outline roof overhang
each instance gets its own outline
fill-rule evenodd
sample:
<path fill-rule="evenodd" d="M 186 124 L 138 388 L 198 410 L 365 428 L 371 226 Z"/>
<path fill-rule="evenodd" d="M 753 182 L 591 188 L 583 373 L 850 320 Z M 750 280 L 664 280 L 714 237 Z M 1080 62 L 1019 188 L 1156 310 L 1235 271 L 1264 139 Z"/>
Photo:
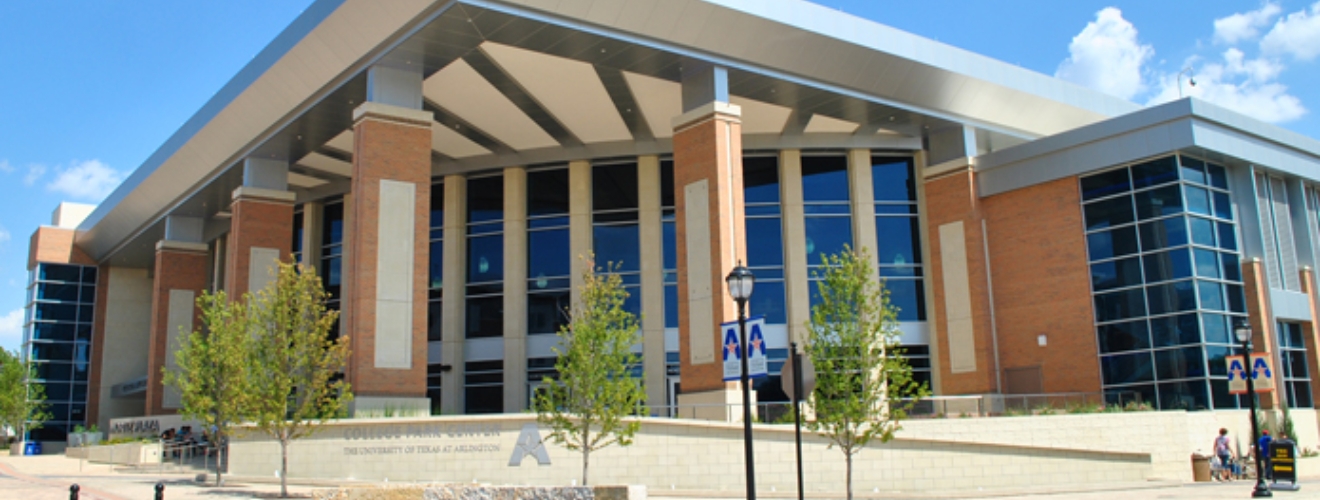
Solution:
<path fill-rule="evenodd" d="M 602 0 L 591 2 L 536 0 L 321 0 L 313 4 L 146 161 L 79 227 L 78 244 L 99 262 L 138 267 L 149 264 L 166 215 L 201 217 L 221 232 L 232 191 L 241 183 L 241 161 L 252 156 L 290 161 L 290 185 L 306 200 L 346 191 L 352 158 L 351 115 L 365 97 L 365 70 L 376 63 L 421 65 L 426 84 L 424 109 L 433 112 L 433 171 L 436 175 L 576 159 L 665 153 L 671 149 L 669 119 L 676 115 L 679 69 L 685 61 L 705 61 L 730 68 L 730 93 L 744 109 L 745 148 L 823 147 L 916 150 L 930 131 L 969 125 L 986 144 L 1013 144 L 1081 126 L 1137 109 L 1136 105 L 992 59 L 799 0 Z M 535 78 L 548 72 L 577 82 L 574 93 Z M 491 121 L 464 107 L 474 101 L 503 110 Z"/>
<path fill-rule="evenodd" d="M 1182 151 L 1230 165 L 1250 165 L 1286 173 L 1320 183 L 1320 141 L 1287 130 L 1194 98 L 1187 98 L 983 155 L 975 159 L 980 195 L 984 197 L 1156 156 Z"/>

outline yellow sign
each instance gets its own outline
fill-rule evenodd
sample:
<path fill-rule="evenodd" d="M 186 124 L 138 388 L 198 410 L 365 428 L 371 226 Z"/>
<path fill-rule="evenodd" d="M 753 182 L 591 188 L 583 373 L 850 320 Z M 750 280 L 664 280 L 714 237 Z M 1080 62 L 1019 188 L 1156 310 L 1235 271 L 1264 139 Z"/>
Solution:
<path fill-rule="evenodd" d="M 1226 361 L 1230 394 L 1245 394 L 1247 390 L 1246 375 L 1251 372 L 1255 392 L 1269 392 L 1274 390 L 1274 371 L 1268 353 L 1252 353 L 1250 368 L 1245 364 L 1243 356 L 1227 356 Z"/>

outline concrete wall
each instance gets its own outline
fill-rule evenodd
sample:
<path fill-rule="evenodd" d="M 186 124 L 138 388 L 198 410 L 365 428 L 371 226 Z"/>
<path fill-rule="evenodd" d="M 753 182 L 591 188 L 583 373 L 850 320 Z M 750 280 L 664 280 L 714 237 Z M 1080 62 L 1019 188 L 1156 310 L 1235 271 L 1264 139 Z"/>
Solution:
<path fill-rule="evenodd" d="M 1214 416 L 1208 413 L 1152 412 L 1148 413 L 934 420 L 909 422 L 896 440 L 864 450 L 856 459 L 855 484 L 857 491 L 951 490 L 1138 481 L 1153 478 L 1191 480 L 1189 437 L 1193 426 L 1215 428 Z M 290 446 L 290 476 L 297 478 L 349 478 L 358 480 L 488 482 L 494 484 L 566 485 L 581 477 L 581 456 L 546 442 L 551 465 L 540 466 L 531 454 L 516 467 L 508 465 L 525 425 L 536 422 L 533 415 L 354 420 L 331 423 L 311 437 Z M 642 484 L 653 490 L 739 491 L 743 490 L 742 427 L 736 424 L 647 418 L 633 445 L 627 448 L 611 447 L 592 455 L 590 474 L 592 484 Z M 756 425 L 755 449 L 758 490 L 787 492 L 796 489 L 792 426 Z M 844 478 L 843 455 L 836 449 L 828 449 L 823 439 L 804 433 L 804 472 L 809 491 L 839 492 Z M 253 432 L 232 443 L 232 475 L 269 477 L 279 466 L 279 444 Z"/>
<path fill-rule="evenodd" d="M 109 274 L 101 278 L 107 280 L 108 291 L 105 297 L 105 326 L 101 355 L 93 366 L 100 371 L 100 382 L 98 392 L 98 407 L 96 423 L 101 429 L 109 429 L 109 419 L 143 415 L 145 411 L 144 395 L 126 398 L 116 398 L 111 395 L 112 386 L 148 375 L 145 368 L 148 364 L 147 351 L 140 347 L 147 345 L 150 340 L 152 308 L 152 281 L 145 269 L 113 267 L 103 267 Z"/>

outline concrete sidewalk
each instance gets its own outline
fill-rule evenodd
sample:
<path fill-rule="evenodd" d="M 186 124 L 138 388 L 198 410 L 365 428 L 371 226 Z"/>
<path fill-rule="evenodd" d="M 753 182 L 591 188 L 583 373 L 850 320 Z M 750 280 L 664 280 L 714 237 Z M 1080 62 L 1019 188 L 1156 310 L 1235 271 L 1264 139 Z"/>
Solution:
<path fill-rule="evenodd" d="M 121 472 L 106 464 L 94 464 L 57 455 L 30 457 L 0 456 L 0 499 L 39 500 L 64 500 L 69 498 L 69 487 L 76 482 L 81 488 L 81 499 L 104 500 L 149 500 L 154 498 L 156 483 L 166 484 L 164 499 L 169 500 L 213 500 L 278 498 L 280 485 L 272 478 L 227 478 L 227 485 L 219 488 L 195 483 L 195 473 L 184 474 Z M 1242 480 L 1228 483 L 1181 484 L 1166 482 L 1127 483 L 1101 487 L 1054 487 L 1031 489 L 938 492 L 857 491 L 857 498 L 888 499 L 932 499 L 943 498 L 976 499 L 986 498 L 1028 500 L 1073 499 L 1084 500 L 1119 499 L 1126 500 L 1237 499 L 1250 497 L 1254 482 Z M 668 500 L 729 499 L 742 498 L 741 492 L 676 492 L 657 490 L 649 492 L 652 499 Z M 1290 499 L 1320 499 L 1320 476 L 1303 479 L 1301 492 L 1277 491 L 1275 497 Z M 311 499 L 316 491 L 330 489 L 342 484 L 327 482 L 311 484 L 300 482 L 289 486 L 291 496 Z M 796 499 L 793 491 L 760 492 L 763 498 Z M 808 498 L 823 499 L 831 497 L 808 494 Z M 344 481 L 342 485 L 361 484 Z"/>

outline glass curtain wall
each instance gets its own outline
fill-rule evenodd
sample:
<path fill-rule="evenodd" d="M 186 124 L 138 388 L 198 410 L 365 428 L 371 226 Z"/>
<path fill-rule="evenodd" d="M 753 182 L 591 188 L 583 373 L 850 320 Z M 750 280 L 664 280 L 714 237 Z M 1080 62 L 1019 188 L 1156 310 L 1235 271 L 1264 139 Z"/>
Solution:
<path fill-rule="evenodd" d="M 342 198 L 336 198 L 326 201 L 323 207 L 321 241 L 321 277 L 327 293 L 327 310 L 341 310 L 342 264 L 344 228 L 344 204 Z M 338 338 L 342 319 L 332 326 L 331 338 Z"/>
<path fill-rule="evenodd" d="M 1303 323 L 1279 322 L 1277 331 L 1279 367 L 1275 371 L 1280 374 L 1282 395 L 1286 400 L 1289 407 L 1300 408 L 1313 408 L 1313 403 L 1308 365 L 1308 360 Z"/>
<path fill-rule="evenodd" d="M 678 328 L 678 289 L 675 197 L 674 172 L 674 164 L 672 159 L 665 158 L 660 160 L 661 188 L 661 214 L 663 258 L 665 329 Z M 677 354 L 675 354 L 674 369 L 677 369 Z"/>
<path fill-rule="evenodd" d="M 809 275 L 811 304 L 816 304 L 819 299 L 816 275 L 824 264 L 823 255 L 833 255 L 843 251 L 844 247 L 853 245 L 849 184 L 847 172 L 848 161 L 844 152 L 832 153 L 804 153 L 802 157 L 802 182 L 804 209 L 805 242 Z"/>
<path fill-rule="evenodd" d="M 291 250 L 291 257 L 294 263 L 303 263 L 303 238 L 305 229 L 304 226 L 304 205 L 299 205 L 295 207 L 293 215 Z"/>
<path fill-rule="evenodd" d="M 749 300 L 747 312 L 749 316 L 764 316 L 767 324 L 786 325 L 786 316 L 782 222 L 778 154 L 772 153 L 744 152 L 743 163 L 744 202 L 747 266 L 756 276 L 755 290 Z M 753 387 L 756 391 L 758 401 L 768 403 L 788 401 L 787 395 L 781 390 L 780 373 L 789 351 L 783 348 L 767 349 L 769 376 L 755 381 Z"/>
<path fill-rule="evenodd" d="M 33 362 L 36 375 L 35 381 L 44 385 L 50 420 L 40 429 L 30 431 L 31 439 L 43 441 L 62 441 L 75 425 L 84 425 L 91 344 L 91 333 L 95 302 L 95 287 L 97 280 L 97 268 L 91 266 L 39 263 L 33 273 L 28 287 L 27 324 L 24 335 L 23 356 Z"/>
<path fill-rule="evenodd" d="M 444 183 L 436 182 L 431 185 L 428 278 L 428 343 L 440 343 L 443 339 L 443 315 L 442 311 L 444 246 L 443 242 L 444 210 Z M 428 349 L 427 396 L 431 402 L 431 414 L 441 414 L 441 394 L 443 367 L 438 350 Z"/>
<path fill-rule="evenodd" d="M 1190 157 L 1169 156 L 1080 178 L 1103 388 L 1109 403 L 1123 403 L 1140 399 L 1163 409 L 1237 408 L 1239 399 L 1228 394 L 1224 357 L 1233 353 L 1231 324 L 1246 313 L 1239 264 L 1240 256 L 1225 167 Z"/>
<path fill-rule="evenodd" d="M 528 299 L 527 322 L 529 335 L 554 335 L 568 322 L 571 299 L 571 257 L 569 223 L 569 174 L 565 165 L 527 172 L 528 243 Z M 541 376 L 537 376 L 533 382 L 539 382 Z"/>
<path fill-rule="evenodd" d="M 640 318 L 641 309 L 640 270 L 640 242 L 637 162 L 633 161 L 595 165 L 592 169 L 592 200 L 593 248 L 597 269 L 607 270 L 619 274 L 629 295 L 624 305 L 625 309 Z"/>
<path fill-rule="evenodd" d="M 503 270 L 503 227 L 504 193 L 503 176 L 493 176 L 468 179 L 467 206 L 466 324 L 465 338 L 471 339 L 503 337 L 503 303 L 502 292 Z M 503 412 L 502 381 L 502 361 L 470 361 L 466 363 L 465 392 L 466 414 Z"/>
<path fill-rule="evenodd" d="M 902 158 L 875 156 L 872 160 L 872 180 L 875 203 L 877 246 L 879 273 L 890 293 L 890 303 L 898 309 L 898 320 L 903 321 L 926 321 L 922 258 L 916 189 L 913 174 L 913 164 L 911 158 Z"/>

